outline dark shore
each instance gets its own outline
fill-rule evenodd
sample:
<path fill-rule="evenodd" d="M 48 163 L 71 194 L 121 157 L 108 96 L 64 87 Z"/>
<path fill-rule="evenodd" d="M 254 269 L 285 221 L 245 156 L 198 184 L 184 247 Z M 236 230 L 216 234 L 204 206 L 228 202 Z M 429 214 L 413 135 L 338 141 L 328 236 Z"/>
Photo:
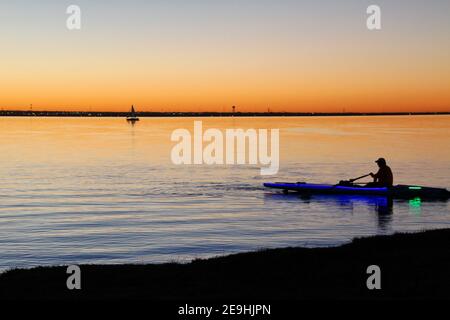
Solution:
<path fill-rule="evenodd" d="M 146 299 L 168 301 L 235 301 L 241 299 L 252 301 L 264 301 L 306 299 L 450 299 L 450 229 L 356 239 L 351 243 L 338 247 L 310 249 L 304 248 L 288 248 L 267 250 L 194 261 L 188 264 L 122 265 L 81 265 L 82 290 L 69 291 L 66 287 L 66 267 L 43 267 L 26 270 L 12 270 L 0 275 L 0 299 Z M 367 290 L 366 281 L 369 276 L 365 271 L 369 265 L 378 265 L 381 269 L 381 290 Z"/>
<path fill-rule="evenodd" d="M 319 116 L 323 117 L 332 116 L 394 116 L 417 115 L 450 115 L 450 112 L 413 112 L 371 113 L 352 113 L 348 112 L 344 113 L 339 113 L 291 112 L 208 112 L 137 112 L 136 117 L 302 117 Z M 0 117 L 125 117 L 129 116 L 129 112 L 118 112 L 78 111 L 36 111 L 0 110 Z"/>

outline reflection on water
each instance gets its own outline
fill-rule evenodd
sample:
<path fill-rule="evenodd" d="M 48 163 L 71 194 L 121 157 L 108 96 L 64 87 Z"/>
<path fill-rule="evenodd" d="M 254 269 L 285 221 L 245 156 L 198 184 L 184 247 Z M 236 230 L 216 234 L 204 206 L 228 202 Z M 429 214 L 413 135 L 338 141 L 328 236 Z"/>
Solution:
<path fill-rule="evenodd" d="M 378 225 L 381 231 L 384 232 L 388 230 L 389 230 L 390 224 L 392 221 L 392 216 L 394 212 L 393 205 L 393 200 L 394 199 L 385 197 L 385 198 L 378 202 L 376 206 L 376 210 L 378 218 Z"/>
<path fill-rule="evenodd" d="M 307 195 L 294 193 L 286 194 L 282 193 L 266 194 L 266 199 L 273 200 L 280 200 L 282 201 L 291 198 L 308 204 L 321 203 L 330 206 L 330 210 L 334 210 L 339 209 L 343 210 L 347 209 L 353 213 L 354 213 L 354 208 L 363 205 L 370 209 L 373 213 L 373 217 L 377 220 L 379 230 L 377 232 L 383 234 L 390 230 L 390 226 L 394 212 L 394 201 L 391 197 L 375 196 L 353 195 Z M 399 200 L 399 204 L 403 201 Z"/>
<path fill-rule="evenodd" d="M 410 211 L 412 214 L 419 215 L 421 214 L 422 200 L 420 197 L 416 197 L 416 198 L 409 200 Z"/>
<path fill-rule="evenodd" d="M 381 197 L 345 196 L 312 196 L 284 195 L 263 188 L 262 183 L 269 180 L 278 181 L 332 183 L 376 170 L 374 160 L 381 156 L 387 157 L 395 175 L 396 183 L 450 187 L 450 158 L 450 116 L 430 117 L 231 118 L 202 118 L 204 128 L 280 129 L 280 171 L 276 177 L 261 177 L 256 166 L 173 166 L 170 160 L 171 143 L 169 134 L 177 128 L 192 129 L 194 118 L 143 118 L 134 126 L 119 118 L 0 118 L 0 268 L 49 264 L 88 263 L 158 262 L 189 259 L 252 250 L 265 247 L 298 246 L 325 246 L 341 244 L 360 236 L 446 227 L 450 226 L 450 208 L 448 202 L 431 202 L 418 200 L 391 200 Z"/>
<path fill-rule="evenodd" d="M 287 202 L 298 202 L 313 206 L 319 204 L 330 207 L 330 210 L 339 210 L 351 212 L 352 214 L 358 212 L 361 206 L 365 206 L 372 214 L 373 219 L 377 221 L 378 230 L 377 234 L 388 234 L 392 229 L 392 224 L 395 211 L 398 210 L 401 215 L 404 211 L 405 207 L 408 206 L 409 214 L 420 216 L 421 214 L 422 205 L 429 205 L 436 208 L 441 207 L 444 211 L 447 206 L 447 200 L 436 200 L 422 199 L 419 197 L 407 200 L 403 199 L 393 199 L 392 197 L 378 196 L 350 195 L 311 195 L 292 192 L 287 194 L 276 190 L 274 193 L 265 193 L 266 204 L 272 201 Z"/>

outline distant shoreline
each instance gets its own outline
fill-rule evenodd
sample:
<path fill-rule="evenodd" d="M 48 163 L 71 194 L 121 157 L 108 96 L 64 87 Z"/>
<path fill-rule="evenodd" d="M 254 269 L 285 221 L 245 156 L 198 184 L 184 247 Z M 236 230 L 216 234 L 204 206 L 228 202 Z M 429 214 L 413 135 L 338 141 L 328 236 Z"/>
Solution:
<path fill-rule="evenodd" d="M 353 116 L 409 116 L 432 115 L 450 115 L 450 112 L 400 112 L 360 113 L 326 113 L 304 112 L 226 112 L 137 112 L 136 117 L 308 117 Z M 105 112 L 69 111 L 29 111 L 3 110 L 0 113 L 0 117 L 125 117 L 129 116 L 129 112 Z"/>

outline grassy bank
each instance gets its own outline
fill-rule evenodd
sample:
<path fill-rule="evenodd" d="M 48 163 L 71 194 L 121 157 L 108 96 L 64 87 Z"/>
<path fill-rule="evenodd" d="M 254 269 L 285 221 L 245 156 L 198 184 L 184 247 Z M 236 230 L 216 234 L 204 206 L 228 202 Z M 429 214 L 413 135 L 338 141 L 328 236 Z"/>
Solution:
<path fill-rule="evenodd" d="M 128 298 L 174 300 L 266 299 L 313 299 L 324 298 L 341 299 L 354 298 L 359 299 L 450 298 L 450 229 L 410 234 L 402 234 L 356 239 L 351 243 L 339 247 L 315 249 L 297 248 L 285 248 L 238 254 L 204 260 L 197 260 L 187 264 L 129 265 L 81 265 L 82 279 L 82 291 L 69 291 L 66 287 L 66 267 L 37 268 L 29 270 L 12 270 L 0 275 L 0 299 L 57 299 Z M 378 265 L 381 269 L 381 290 L 369 291 L 366 285 L 367 275 L 366 270 L 369 265 Z"/>

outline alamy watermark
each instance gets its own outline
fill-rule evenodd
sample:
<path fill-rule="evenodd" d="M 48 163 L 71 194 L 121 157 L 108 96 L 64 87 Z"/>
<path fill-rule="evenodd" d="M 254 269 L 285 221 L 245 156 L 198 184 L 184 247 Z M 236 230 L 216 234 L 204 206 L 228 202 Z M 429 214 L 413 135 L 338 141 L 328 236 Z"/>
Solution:
<path fill-rule="evenodd" d="M 381 8 L 377 5 L 371 5 L 367 8 L 366 13 L 369 15 L 366 22 L 367 28 L 370 30 L 381 30 Z"/>
<path fill-rule="evenodd" d="M 66 21 L 66 25 L 67 29 L 72 30 L 80 30 L 81 28 L 81 8 L 77 5 L 70 5 L 66 10 L 66 14 L 70 15 L 69 16 Z"/>
<path fill-rule="evenodd" d="M 381 30 L 381 10 L 380 6 L 374 4 L 367 7 L 366 12 L 368 16 L 366 22 L 366 27 L 370 30 Z M 67 7 L 66 12 L 69 16 L 66 21 L 66 25 L 67 29 L 72 30 L 81 30 L 81 8 L 77 5 L 73 4 Z"/>
<path fill-rule="evenodd" d="M 71 275 L 66 279 L 66 285 L 69 290 L 81 290 L 81 270 L 79 266 L 75 265 L 71 265 L 67 267 L 66 273 Z"/>
<path fill-rule="evenodd" d="M 279 129 L 225 129 L 224 131 L 214 128 L 210 128 L 204 131 L 202 121 L 194 121 L 193 133 L 187 129 L 183 128 L 174 130 L 171 135 L 171 140 L 178 143 L 172 148 L 171 155 L 172 163 L 178 165 L 198 165 L 202 164 L 211 165 L 261 165 L 260 171 L 261 175 L 273 175 L 278 173 L 279 167 Z"/>
<path fill-rule="evenodd" d="M 367 267 L 366 273 L 370 275 L 366 281 L 366 285 L 369 290 L 381 290 L 381 270 L 379 266 L 377 265 L 371 265 Z"/>

